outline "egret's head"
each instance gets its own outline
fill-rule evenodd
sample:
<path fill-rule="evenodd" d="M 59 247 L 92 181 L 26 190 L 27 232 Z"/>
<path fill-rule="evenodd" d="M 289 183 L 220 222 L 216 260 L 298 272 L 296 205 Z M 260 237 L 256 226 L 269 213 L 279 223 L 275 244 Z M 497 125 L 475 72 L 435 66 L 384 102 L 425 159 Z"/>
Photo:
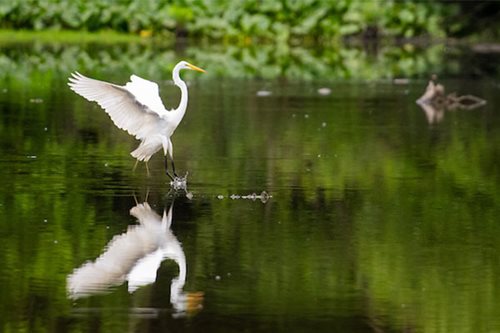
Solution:
<path fill-rule="evenodd" d="M 203 73 L 207 72 L 206 71 L 185 61 L 180 61 L 176 67 L 179 66 L 179 69 L 188 69 L 198 71 Z"/>

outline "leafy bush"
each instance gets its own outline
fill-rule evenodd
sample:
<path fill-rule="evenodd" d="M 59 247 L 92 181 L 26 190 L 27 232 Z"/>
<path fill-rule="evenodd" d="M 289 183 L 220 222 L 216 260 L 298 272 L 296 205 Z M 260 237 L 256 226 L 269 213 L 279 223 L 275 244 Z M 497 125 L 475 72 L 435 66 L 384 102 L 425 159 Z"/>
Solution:
<path fill-rule="evenodd" d="M 126 0 L 91 1 L 79 0 L 70 1 L 48 0 L 3 0 L 0 4 L 0 27 L 18 29 L 69 29 L 93 31 L 103 29 L 110 29 L 137 34 L 142 31 L 179 33 L 212 38 L 254 38 L 286 41 L 292 38 L 301 38 L 328 39 L 341 36 L 360 35 L 384 35 L 409 37 L 426 34 L 436 36 L 444 35 L 442 19 L 453 6 L 432 2 L 418 3 L 389 0 L 383 2 L 359 0 L 343 0 L 328 2 L 319 0 L 271 1 L 241 0 L 237 1 L 223 0 Z"/>

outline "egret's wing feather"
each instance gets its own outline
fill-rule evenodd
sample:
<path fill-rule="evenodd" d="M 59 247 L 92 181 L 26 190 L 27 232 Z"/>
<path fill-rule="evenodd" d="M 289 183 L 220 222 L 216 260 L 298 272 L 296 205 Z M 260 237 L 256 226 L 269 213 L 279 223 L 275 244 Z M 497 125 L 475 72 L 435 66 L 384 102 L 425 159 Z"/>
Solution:
<path fill-rule="evenodd" d="M 88 100 L 97 102 L 106 112 L 111 118 L 117 127 L 126 131 L 138 139 L 143 139 L 149 135 L 156 134 L 160 129 L 158 122 L 162 118 L 166 120 L 168 112 L 163 108 L 163 114 L 158 107 L 158 101 L 153 100 L 152 104 L 146 100 L 149 96 L 153 96 L 158 93 L 158 87 L 155 83 L 149 82 L 156 86 L 156 91 L 146 89 L 152 85 L 142 87 L 142 94 L 137 88 L 139 84 L 133 85 L 132 91 L 124 87 L 98 80 L 88 78 L 78 73 L 74 73 L 69 79 L 69 85 L 72 90 Z M 139 92 L 139 98 L 134 94 Z M 157 98 L 162 104 L 158 95 Z"/>
<path fill-rule="evenodd" d="M 152 111 L 162 116 L 167 112 L 166 108 L 163 104 L 159 95 L 159 89 L 158 85 L 154 82 L 144 79 L 135 75 L 131 75 L 130 79 L 131 81 L 126 84 L 125 87 L 136 99 L 140 103 L 148 107 Z"/>

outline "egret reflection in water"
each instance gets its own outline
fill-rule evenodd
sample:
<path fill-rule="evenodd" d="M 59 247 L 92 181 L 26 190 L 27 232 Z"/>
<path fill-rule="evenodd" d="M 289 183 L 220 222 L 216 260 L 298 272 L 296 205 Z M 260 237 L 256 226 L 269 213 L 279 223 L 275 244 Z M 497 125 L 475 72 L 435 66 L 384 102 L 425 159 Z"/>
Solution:
<path fill-rule="evenodd" d="M 67 287 L 70 298 L 75 299 L 108 292 L 113 287 L 119 286 L 127 280 L 129 294 L 141 287 L 155 282 L 157 277 L 157 271 L 164 259 L 170 259 L 176 262 L 179 268 L 179 275 L 172 280 L 170 290 L 170 301 L 176 312 L 194 312 L 200 309 L 203 298 L 203 294 L 199 292 L 187 293 L 183 291 L 187 273 L 186 260 L 182 245 L 171 231 L 173 202 L 167 213 L 165 209 L 162 217 L 153 210 L 148 203 L 144 202 L 130 209 L 130 214 L 138 219 L 139 225 L 129 226 L 127 232 L 115 236 L 107 245 L 103 253 L 94 261 L 85 263 L 80 267 L 75 269 L 67 278 Z"/>

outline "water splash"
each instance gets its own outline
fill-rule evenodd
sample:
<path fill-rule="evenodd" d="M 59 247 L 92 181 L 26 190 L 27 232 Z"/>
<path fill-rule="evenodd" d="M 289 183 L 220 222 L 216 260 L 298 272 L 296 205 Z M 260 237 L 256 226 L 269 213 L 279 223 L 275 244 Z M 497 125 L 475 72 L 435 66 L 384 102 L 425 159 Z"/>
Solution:
<path fill-rule="evenodd" d="M 259 194 L 253 193 L 248 195 L 244 195 L 232 194 L 232 195 L 228 197 L 233 200 L 243 199 L 250 200 L 254 201 L 259 200 L 263 203 L 266 203 L 272 196 L 267 193 L 266 191 L 263 191 Z M 221 199 L 222 195 L 219 195 L 218 198 Z"/>
<path fill-rule="evenodd" d="M 187 192 L 187 179 L 188 173 L 187 171 L 184 177 L 175 176 L 173 180 L 170 183 L 171 186 L 173 190 L 177 191 L 182 190 Z"/>

